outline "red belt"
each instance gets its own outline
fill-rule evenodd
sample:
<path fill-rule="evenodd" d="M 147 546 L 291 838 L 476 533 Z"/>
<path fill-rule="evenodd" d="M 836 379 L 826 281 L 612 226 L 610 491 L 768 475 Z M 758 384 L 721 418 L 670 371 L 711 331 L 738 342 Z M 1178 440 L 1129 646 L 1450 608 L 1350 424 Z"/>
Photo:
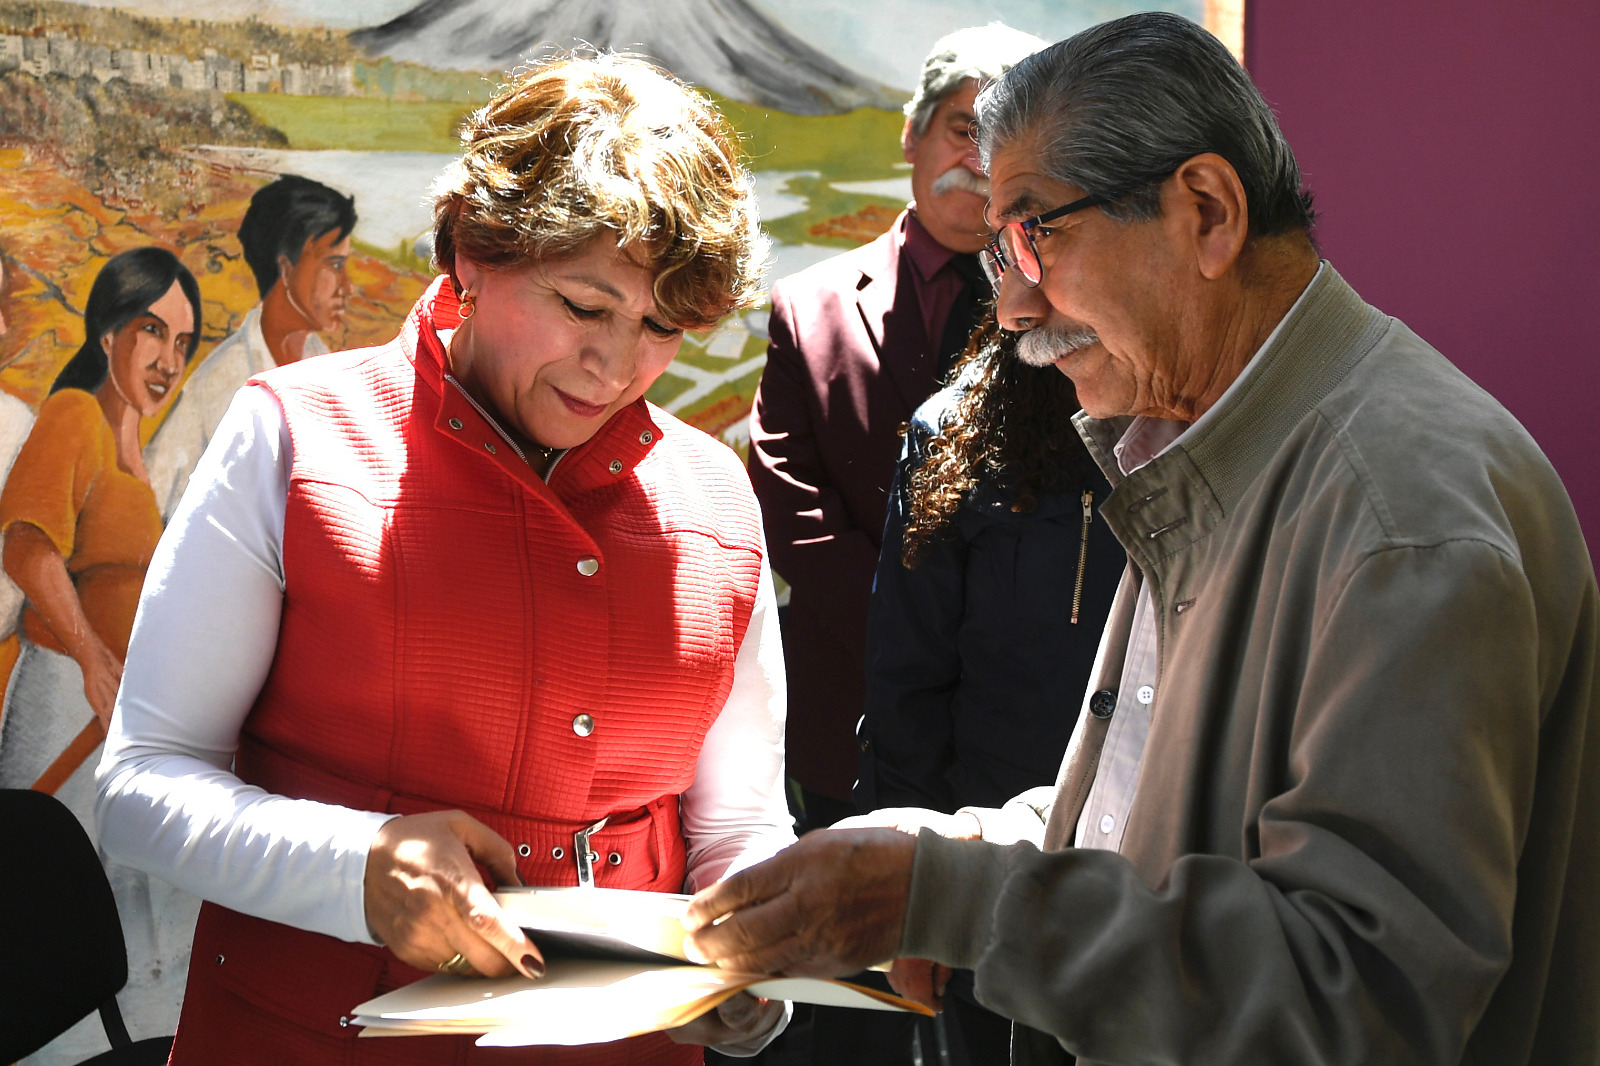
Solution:
<path fill-rule="evenodd" d="M 382 787 L 352 781 L 282 753 L 244 733 L 236 759 L 239 778 L 275 794 L 341 805 L 355 809 L 408 815 L 458 808 L 480 821 L 511 843 L 517 854 L 517 872 L 525 885 L 564 886 L 580 884 L 582 860 L 589 861 L 593 885 L 670 892 L 681 892 L 687 865 L 676 794 L 668 794 L 632 811 L 598 812 L 595 822 L 542 819 L 523 815 L 455 806 L 441 801 L 407 796 Z M 574 839 L 587 839 L 587 855 Z"/>
<path fill-rule="evenodd" d="M 352 943 L 245 915 L 208 902 L 203 906 L 196 930 L 185 1002 L 173 1062 L 199 1064 L 242 1053 L 229 1020 L 241 1000 L 289 1024 L 310 1039 L 343 1039 L 356 1035 L 347 1014 L 357 1003 L 428 975 L 401 962 L 388 949 Z M 686 859 L 676 795 L 666 795 L 636 810 L 608 813 L 601 828 L 588 832 L 594 823 L 546 820 L 501 812 L 462 808 L 508 840 L 517 851 L 517 871 L 525 884 L 565 886 L 579 882 L 573 837 L 587 833 L 596 885 L 669 892 L 682 891 Z M 392 790 L 350 781 L 280 753 L 246 734 L 242 739 L 235 766 L 241 778 L 277 794 L 402 815 L 449 809 L 449 804 L 396 794 Z"/>

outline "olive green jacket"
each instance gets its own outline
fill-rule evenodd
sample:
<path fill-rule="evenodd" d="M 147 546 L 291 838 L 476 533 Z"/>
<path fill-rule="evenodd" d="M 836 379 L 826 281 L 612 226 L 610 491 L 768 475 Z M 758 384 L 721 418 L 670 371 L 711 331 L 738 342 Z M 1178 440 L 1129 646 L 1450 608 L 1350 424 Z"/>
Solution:
<path fill-rule="evenodd" d="M 1123 479 L 1110 454 L 1127 421 L 1080 419 L 1080 429 L 1116 486 L 1102 511 L 1132 560 L 1111 615 L 1091 690 L 1116 686 L 1139 583 L 1148 583 L 1159 619 L 1160 681 L 1136 796 L 1120 854 L 1069 847 L 1107 724 L 1083 713 L 1056 787 L 982 814 L 984 842 L 919 837 L 901 953 L 976 969 L 977 998 L 1090 1062 L 1204 1064 L 1593 1064 L 1600 1060 L 1600 613 L 1592 564 L 1570 502 L 1550 464 L 1512 416 L 1401 323 L 1369 307 L 1329 268 L 1319 277 L 1253 373 L 1194 436 Z"/>

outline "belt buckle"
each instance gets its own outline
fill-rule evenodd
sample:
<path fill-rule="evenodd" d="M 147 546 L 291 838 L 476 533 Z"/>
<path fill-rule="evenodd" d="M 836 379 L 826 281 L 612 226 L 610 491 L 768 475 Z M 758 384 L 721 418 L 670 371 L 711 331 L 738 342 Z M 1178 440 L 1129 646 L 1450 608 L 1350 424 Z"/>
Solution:
<path fill-rule="evenodd" d="M 609 820 L 608 815 L 587 828 L 573 834 L 574 857 L 576 862 L 579 887 L 594 888 L 593 865 L 599 856 L 589 848 L 589 837 L 603 829 Z"/>

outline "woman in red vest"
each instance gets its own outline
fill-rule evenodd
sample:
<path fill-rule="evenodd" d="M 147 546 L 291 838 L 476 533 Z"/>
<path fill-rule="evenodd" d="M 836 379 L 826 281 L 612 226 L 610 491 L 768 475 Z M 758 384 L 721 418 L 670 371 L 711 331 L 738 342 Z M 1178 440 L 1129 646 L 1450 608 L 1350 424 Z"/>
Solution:
<path fill-rule="evenodd" d="M 683 334 L 754 302 L 763 254 L 751 183 L 725 121 L 702 99 L 646 63 L 606 57 L 546 63 L 507 87 L 467 122 L 465 155 L 436 184 L 435 258 L 444 269 L 390 344 L 271 369 L 238 393 L 150 566 L 99 781 L 98 814 L 107 853 L 203 896 L 173 1063 L 698 1063 L 702 1049 L 655 1034 L 611 1045 L 488 1052 L 454 1036 L 358 1041 L 347 1012 L 366 998 L 433 972 L 541 975 L 539 949 L 497 908 L 477 868 L 497 882 L 694 891 L 792 841 L 782 793 L 783 670 L 758 512 L 736 455 L 642 399 L 676 353 Z M 777 1030 L 784 1010 L 745 998 L 677 1037 L 751 1051 Z"/>

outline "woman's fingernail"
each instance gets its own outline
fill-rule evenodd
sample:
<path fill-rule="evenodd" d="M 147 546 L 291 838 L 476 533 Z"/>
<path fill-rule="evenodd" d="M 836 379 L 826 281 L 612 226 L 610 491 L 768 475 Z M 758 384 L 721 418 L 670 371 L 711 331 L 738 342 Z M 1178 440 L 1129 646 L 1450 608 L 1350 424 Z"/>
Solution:
<path fill-rule="evenodd" d="M 704 954 L 696 945 L 692 937 L 685 937 L 683 943 L 683 951 L 687 959 L 692 962 L 700 964 L 705 964 L 709 962 L 708 958 Z"/>
<path fill-rule="evenodd" d="M 545 964 L 533 954 L 527 954 L 522 957 L 522 967 L 527 976 L 535 979 L 542 978 L 546 972 Z"/>

